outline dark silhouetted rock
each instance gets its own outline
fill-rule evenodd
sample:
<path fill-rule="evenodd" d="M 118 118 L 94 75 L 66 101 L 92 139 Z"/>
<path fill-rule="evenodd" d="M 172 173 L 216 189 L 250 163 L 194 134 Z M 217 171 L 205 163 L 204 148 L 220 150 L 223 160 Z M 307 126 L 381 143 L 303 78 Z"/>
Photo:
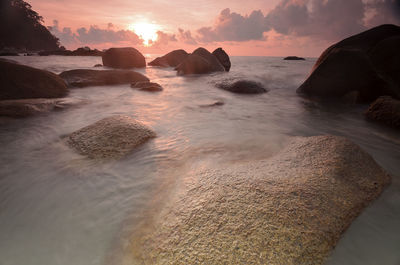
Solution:
<path fill-rule="evenodd" d="M 305 60 L 305 58 L 294 56 L 289 56 L 287 57 L 286 57 L 282 60 Z"/>
<path fill-rule="evenodd" d="M 85 101 L 69 98 L 56 98 L 52 99 L 46 98 L 36 98 L 34 99 L 30 99 L 8 100 L 0 100 L 0 116 L 3 116 L 17 118 L 21 118 L 40 114 L 49 112 L 55 110 L 60 110 L 75 105 L 81 104 Z"/>
<path fill-rule="evenodd" d="M 400 98 L 400 78 L 397 73 L 400 65 L 400 50 L 397 48 L 400 42 L 400 27 L 393 25 L 382 25 L 356 35 L 346 39 L 333 45 L 323 52 L 314 66 L 312 72 L 305 82 L 298 88 L 297 92 L 307 95 L 323 98 L 335 99 L 345 97 L 349 92 L 356 91 L 359 93 L 358 102 L 370 102 L 383 95 L 388 95 L 396 98 Z"/>
<path fill-rule="evenodd" d="M 0 56 L 19 56 L 19 54 L 15 52 L 0 52 Z"/>
<path fill-rule="evenodd" d="M 93 50 L 88 47 L 82 47 L 73 51 L 62 49 L 55 50 L 51 51 L 45 51 L 39 52 L 39 55 L 42 56 L 56 55 L 63 56 L 102 56 L 103 54 L 103 52 L 96 49 Z"/>
<path fill-rule="evenodd" d="M 234 93 L 245 94 L 258 94 L 267 92 L 267 89 L 264 88 L 262 84 L 254 81 L 246 80 L 240 80 L 230 83 L 224 82 L 216 85 L 217 87 Z"/>
<path fill-rule="evenodd" d="M 214 72 L 221 71 L 225 71 L 225 69 L 215 56 L 205 49 L 203 48 L 198 48 L 191 54 L 180 64 L 176 68 L 178 75 L 200 74 L 204 74 Z"/>
<path fill-rule="evenodd" d="M 205 107 L 203 108 L 212 107 L 223 106 L 225 103 L 222 101 L 217 101 L 216 102 L 209 104 L 205 104 L 199 106 L 201 107 Z"/>
<path fill-rule="evenodd" d="M 216 48 L 218 49 L 214 50 L 212 54 L 214 55 L 223 66 L 225 69 L 225 71 L 229 71 L 231 67 L 231 64 L 230 59 L 227 53 L 221 48 Z"/>
<path fill-rule="evenodd" d="M 67 143 L 79 153 L 86 156 L 99 159 L 106 158 L 118 158 L 124 156 L 129 153 L 139 145 L 156 136 L 153 131 L 141 123 L 127 116 L 119 115 L 103 119 L 93 124 L 83 128 L 71 134 L 67 138 Z"/>
<path fill-rule="evenodd" d="M 126 48 L 111 48 L 104 52 L 102 57 L 103 65 L 108 67 L 128 69 L 129 68 L 139 68 L 146 67 L 145 57 L 137 50 L 134 48 L 128 47 Z"/>
<path fill-rule="evenodd" d="M 323 264 L 343 233 L 368 204 L 379 196 L 390 181 L 390 176 L 376 163 L 372 157 L 355 144 L 344 138 L 333 136 L 316 136 L 312 137 L 295 137 L 279 154 L 262 161 L 237 163 L 216 168 L 191 168 L 187 176 L 182 176 L 186 180 L 164 204 L 158 215 L 154 215 L 151 222 L 147 222 L 141 232 L 133 235 L 130 248 L 135 258 L 146 264 L 284 264 L 288 265 L 309 264 Z"/>
<path fill-rule="evenodd" d="M 187 58 L 189 54 L 185 51 L 181 49 L 177 50 L 172 51 L 161 57 L 158 57 L 149 63 L 147 64 L 151 66 L 166 67 L 175 67 L 179 65 L 181 63 Z"/>
<path fill-rule="evenodd" d="M 103 67 L 103 65 L 101 64 L 98 64 L 94 65 L 94 67 Z"/>
<path fill-rule="evenodd" d="M 57 98 L 65 96 L 68 92 L 65 82 L 58 76 L 50 72 L 38 69 L 23 65 L 13 63 L 2 60 L 0 60 L 0 100 L 9 99 L 41 98 Z"/>
<path fill-rule="evenodd" d="M 372 120 L 378 121 L 394 127 L 400 128 L 400 101 L 387 96 L 380 97 L 371 104 L 369 108 L 365 113 L 366 117 Z"/>
<path fill-rule="evenodd" d="M 131 84 L 131 87 L 134 88 L 144 91 L 153 92 L 158 92 L 163 90 L 163 88 L 159 84 L 152 82 L 136 82 Z"/>
<path fill-rule="evenodd" d="M 100 86 L 107 85 L 128 84 L 134 82 L 145 81 L 149 81 L 149 79 L 143 75 L 139 73 L 129 70 L 99 70 L 79 69 L 62 72 L 59 76 L 64 79 L 69 86 L 73 87 L 77 87 Z"/>

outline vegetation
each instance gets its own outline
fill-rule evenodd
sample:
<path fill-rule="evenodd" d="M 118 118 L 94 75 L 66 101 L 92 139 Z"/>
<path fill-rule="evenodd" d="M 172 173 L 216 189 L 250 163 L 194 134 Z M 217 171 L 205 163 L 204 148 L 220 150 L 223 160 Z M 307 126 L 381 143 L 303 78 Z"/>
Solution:
<path fill-rule="evenodd" d="M 31 5 L 23 0 L 0 0 L 0 50 L 7 48 L 14 49 L 20 51 L 26 50 L 28 51 L 51 50 L 59 49 L 60 44 L 58 38 L 52 35 L 46 27 L 42 25 L 43 19 L 38 13 L 31 9 Z"/>

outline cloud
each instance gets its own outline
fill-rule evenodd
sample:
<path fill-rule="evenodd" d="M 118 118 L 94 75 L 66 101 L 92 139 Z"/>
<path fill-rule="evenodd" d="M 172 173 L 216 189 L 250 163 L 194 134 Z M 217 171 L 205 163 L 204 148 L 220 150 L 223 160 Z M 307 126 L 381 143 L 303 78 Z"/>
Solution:
<path fill-rule="evenodd" d="M 226 7 L 219 15 L 215 23 L 215 27 L 203 27 L 197 30 L 198 35 L 198 39 L 203 42 L 222 41 L 236 41 L 259 40 L 263 40 L 264 38 L 263 32 L 267 31 L 269 27 L 265 24 L 265 20 L 264 16 L 260 10 L 253 11 L 248 15 L 243 16 L 237 13 L 233 12 L 231 13 L 230 9 Z"/>
<path fill-rule="evenodd" d="M 366 3 L 367 10 L 370 16 L 366 22 L 368 26 L 374 26 L 386 23 L 396 24 L 400 24 L 400 0 L 373 0 L 372 2 Z"/>
<path fill-rule="evenodd" d="M 158 46 L 167 45 L 171 42 L 176 42 L 178 41 L 175 34 L 169 34 L 162 31 L 157 31 L 157 40 L 153 42 L 151 40 L 148 42 L 154 46 Z"/>
<path fill-rule="evenodd" d="M 186 31 L 180 28 L 178 30 L 178 37 L 179 41 L 184 43 L 186 44 L 193 45 L 197 45 L 197 42 L 194 37 L 193 39 L 190 29 Z"/>

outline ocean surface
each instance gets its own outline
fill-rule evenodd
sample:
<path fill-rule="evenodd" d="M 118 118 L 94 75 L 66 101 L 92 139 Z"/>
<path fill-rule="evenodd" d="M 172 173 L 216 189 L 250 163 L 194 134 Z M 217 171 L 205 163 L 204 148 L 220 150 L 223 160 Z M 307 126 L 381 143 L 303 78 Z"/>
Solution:
<path fill-rule="evenodd" d="M 180 77 L 173 69 L 147 68 L 139 71 L 163 86 L 164 90 L 158 94 L 131 89 L 129 85 L 94 87 L 71 90 L 69 97 L 87 100 L 85 104 L 38 116 L 19 120 L 0 119 L 0 265 L 103 265 L 116 263 L 129 247 L 129 239 L 136 226 L 157 211 L 158 202 L 165 200 L 186 173 L 196 167 L 207 167 L 266 158 L 279 151 L 292 136 L 306 136 L 326 134 L 340 135 L 350 138 L 375 158 L 393 177 L 391 186 L 357 218 L 343 236 L 327 263 L 331 265 L 370 265 L 375 264 L 400 265 L 400 132 L 365 120 L 362 114 L 368 105 L 322 104 L 298 96 L 295 91 L 308 75 L 316 59 L 308 57 L 306 61 L 285 61 L 280 57 L 231 57 L 232 67 L 230 72 L 200 76 Z M 98 163 L 78 155 L 63 143 L 61 137 L 101 119 L 116 114 L 129 115 L 151 127 L 158 136 L 121 160 Z M 91 69 L 102 60 L 98 57 L 22 56 L 9 58 L 28 65 L 58 73 L 67 70 L 81 68 Z M 215 88 L 217 82 L 247 78 L 263 83 L 270 92 L 260 95 L 238 95 Z M 223 106 L 207 106 L 218 101 L 224 102 Z M 146 55 L 148 62 L 155 55 Z"/>

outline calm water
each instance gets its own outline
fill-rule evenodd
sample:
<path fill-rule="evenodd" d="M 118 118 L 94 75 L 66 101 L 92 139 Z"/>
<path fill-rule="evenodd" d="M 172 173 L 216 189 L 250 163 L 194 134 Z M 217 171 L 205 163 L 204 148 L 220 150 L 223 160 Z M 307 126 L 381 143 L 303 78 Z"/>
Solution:
<path fill-rule="evenodd" d="M 178 77 L 172 69 L 147 68 L 140 71 L 165 88 L 162 93 L 148 93 L 131 89 L 129 85 L 98 87 L 71 90 L 70 97 L 88 100 L 86 104 L 61 111 L 22 120 L 0 120 L 0 265 L 109 265 L 126 245 L 132 230 L 149 212 L 148 206 L 161 194 L 168 194 L 168 187 L 199 162 L 209 165 L 264 158 L 278 151 L 291 136 L 304 136 L 326 134 L 343 135 L 355 141 L 376 159 L 393 177 L 393 184 L 348 229 L 327 264 L 377 264 L 400 265 L 400 132 L 364 120 L 362 113 L 367 105 L 321 105 L 297 96 L 295 90 L 306 77 L 315 61 L 284 61 L 280 58 L 266 57 L 233 57 L 231 72 L 204 76 Z M 113 114 L 127 114 L 154 128 L 159 136 L 122 160 L 99 163 L 79 156 L 63 144 L 60 137 Z M 102 61 L 97 57 L 51 57 L 9 57 L 22 63 L 59 73 L 65 70 L 90 67 Z M 245 78 L 261 82 L 270 90 L 262 95 L 237 95 L 214 88 L 217 81 Z M 224 106 L 204 107 L 217 101 L 224 101 Z"/>

